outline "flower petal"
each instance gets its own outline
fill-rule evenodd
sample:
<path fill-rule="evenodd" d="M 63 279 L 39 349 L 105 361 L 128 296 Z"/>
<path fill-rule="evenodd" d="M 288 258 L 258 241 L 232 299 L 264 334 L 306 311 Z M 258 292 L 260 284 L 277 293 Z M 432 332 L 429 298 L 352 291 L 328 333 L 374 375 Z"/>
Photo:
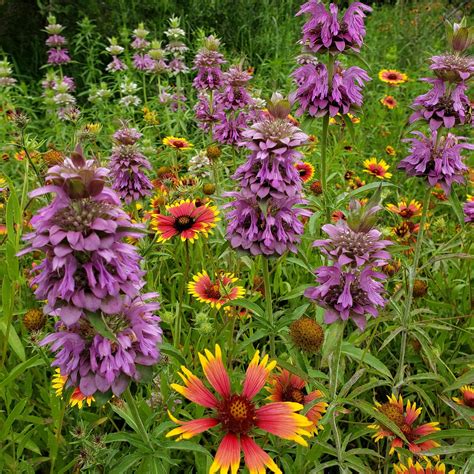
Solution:
<path fill-rule="evenodd" d="M 205 356 L 200 353 L 198 354 L 206 377 L 212 386 L 222 397 L 230 397 L 231 389 L 229 376 L 222 362 L 222 355 L 220 347 L 216 343 L 214 356 L 209 350 L 205 349 Z"/>
<path fill-rule="evenodd" d="M 177 384 L 171 384 L 171 387 L 189 400 L 208 408 L 217 408 L 218 403 L 216 397 L 205 387 L 203 382 L 196 376 L 189 371 L 186 367 L 182 366 L 181 369 L 183 373 L 178 373 L 186 385 L 182 386 Z"/>
<path fill-rule="evenodd" d="M 249 471 L 249 474 L 265 474 L 267 467 L 276 474 L 282 474 L 282 472 L 268 454 L 253 441 L 253 439 L 245 435 L 241 435 L 241 444 L 244 455 L 245 463 Z"/>
<path fill-rule="evenodd" d="M 230 467 L 231 470 L 231 474 L 237 474 L 240 463 L 240 443 L 238 437 L 231 433 L 228 433 L 222 440 L 218 448 L 214 461 L 209 470 L 209 474 L 213 474 L 220 471 L 220 474 L 227 474 Z"/>
<path fill-rule="evenodd" d="M 213 418 L 201 418 L 194 420 L 183 422 L 179 420 L 172 415 L 170 411 L 167 412 L 172 421 L 173 421 L 181 426 L 175 428 L 166 434 L 166 437 L 170 437 L 178 435 L 177 441 L 181 439 L 189 439 L 219 424 L 219 421 Z"/>
<path fill-rule="evenodd" d="M 276 361 L 268 362 L 268 354 L 259 362 L 260 357 L 259 354 L 257 350 L 247 370 L 242 394 L 251 400 L 264 386 L 270 372 L 276 365 Z"/>

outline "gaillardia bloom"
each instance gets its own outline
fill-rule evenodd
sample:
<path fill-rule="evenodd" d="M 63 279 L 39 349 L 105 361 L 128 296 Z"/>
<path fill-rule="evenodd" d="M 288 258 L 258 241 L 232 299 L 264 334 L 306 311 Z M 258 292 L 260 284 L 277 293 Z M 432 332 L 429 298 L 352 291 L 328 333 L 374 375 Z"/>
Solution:
<path fill-rule="evenodd" d="M 82 409 L 84 403 L 90 407 L 93 401 L 95 401 L 94 396 L 86 396 L 82 393 L 78 387 L 76 387 L 70 397 L 68 404 L 73 407 L 77 405 L 79 409 Z M 55 391 L 57 397 L 62 398 L 63 393 L 68 377 L 61 374 L 60 368 L 56 368 L 52 380 L 52 386 Z"/>
<path fill-rule="evenodd" d="M 402 463 L 393 466 L 395 474 L 446 474 L 446 467 L 443 463 L 438 463 L 433 466 L 429 460 L 424 468 L 419 462 L 414 463 L 412 458 L 408 458 L 406 466 Z M 448 474 L 455 474 L 455 469 L 448 471 Z"/>
<path fill-rule="evenodd" d="M 207 350 L 199 356 L 205 376 L 218 395 L 213 394 L 200 379 L 183 366 L 179 374 L 185 385 L 172 384 L 171 387 L 189 400 L 213 411 L 212 416 L 184 422 L 177 419 L 169 412 L 170 418 L 180 426 L 167 433 L 167 437 L 176 436 L 180 439 L 188 439 L 218 425 L 224 436 L 219 446 L 209 473 L 227 474 L 230 468 L 232 474 L 237 474 L 240 463 L 240 454 L 243 450 L 245 463 L 251 474 L 263 473 L 267 467 L 274 473 L 283 474 L 268 454 L 254 442 L 254 430 L 259 429 L 285 439 L 294 441 L 304 446 L 308 446 L 304 437 L 310 437 L 308 429 L 312 424 L 306 417 L 298 413 L 303 407 L 301 403 L 287 402 L 278 402 L 268 403 L 258 407 L 254 399 L 264 386 L 270 373 L 276 365 L 276 361 L 268 361 L 268 354 L 260 360 L 259 350 L 256 352 L 247 370 L 242 390 L 239 394 L 232 390 L 230 378 L 224 366 L 220 347 L 216 345 L 214 354 Z"/>
<path fill-rule="evenodd" d="M 397 107 L 397 102 L 395 98 L 392 96 L 388 95 L 380 99 L 381 104 L 388 108 L 389 109 L 393 110 L 394 109 Z"/>
<path fill-rule="evenodd" d="M 300 163 L 295 163 L 294 165 L 297 170 L 299 174 L 300 179 L 305 183 L 309 181 L 313 178 L 314 174 L 314 167 L 311 163 L 307 162 L 298 162 Z"/>
<path fill-rule="evenodd" d="M 198 301 L 209 304 L 213 307 L 219 309 L 228 302 L 242 297 L 245 293 L 245 289 L 241 286 L 234 284 L 239 280 L 231 273 L 217 273 L 212 281 L 207 272 L 203 271 L 193 276 L 193 281 L 188 283 L 188 292 L 199 300 Z"/>
<path fill-rule="evenodd" d="M 408 441 L 408 449 L 414 453 L 419 453 L 440 446 L 437 442 L 430 440 L 421 442 L 417 442 L 418 439 L 425 436 L 440 430 L 438 426 L 439 422 L 432 422 L 419 425 L 415 427 L 414 424 L 421 413 L 422 408 L 416 408 L 416 403 L 412 403 L 408 400 L 405 408 L 402 396 L 397 399 L 395 395 L 390 395 L 387 403 L 381 404 L 375 401 L 376 410 L 383 414 L 398 426 Z M 396 448 L 404 448 L 404 441 L 395 434 L 388 428 L 378 424 L 373 424 L 368 427 L 377 431 L 373 436 L 376 442 L 386 437 L 393 438 L 391 444 L 390 454 L 392 454 Z"/>
<path fill-rule="evenodd" d="M 405 74 L 393 69 L 384 69 L 379 72 L 378 76 L 381 81 L 386 83 L 392 86 L 397 86 L 404 83 L 408 81 L 408 76 Z"/>
<path fill-rule="evenodd" d="M 201 234 L 207 237 L 210 230 L 216 226 L 216 222 L 220 220 L 218 217 L 219 212 L 216 207 L 209 204 L 197 205 L 196 201 L 184 200 L 165 207 L 170 215 L 165 215 L 157 213 L 152 213 L 152 227 L 156 230 L 159 235 L 159 241 L 164 241 L 178 235 L 184 241 L 188 240 L 192 243 Z"/>
<path fill-rule="evenodd" d="M 306 394 L 306 382 L 301 378 L 291 373 L 287 370 L 283 369 L 279 374 L 272 377 L 270 381 L 271 386 L 267 388 L 270 393 L 269 400 L 276 402 L 294 402 L 305 405 L 312 404 L 313 400 L 323 399 L 323 394 L 319 389 Z M 306 416 L 313 424 L 307 428 L 312 434 L 316 434 L 322 426 L 318 424 L 326 410 L 328 403 L 320 401 L 312 406 L 306 414 Z"/>
<path fill-rule="evenodd" d="M 172 136 L 168 136 L 163 139 L 163 144 L 178 151 L 187 150 L 191 149 L 194 146 L 184 138 L 180 138 Z"/>
<path fill-rule="evenodd" d="M 389 173 L 388 170 L 390 167 L 386 162 L 386 161 L 382 159 L 378 161 L 375 157 L 371 157 L 371 158 L 364 161 L 363 164 L 365 169 L 363 171 L 382 180 L 386 179 L 390 179 L 392 177 L 392 173 Z"/>
<path fill-rule="evenodd" d="M 474 386 L 473 386 L 466 385 L 462 386 L 460 390 L 463 398 L 453 397 L 453 400 L 457 403 L 461 405 L 464 405 L 471 408 L 474 408 Z"/>
<path fill-rule="evenodd" d="M 387 209 L 391 212 L 395 213 L 399 215 L 404 219 L 409 219 L 420 216 L 422 209 L 422 205 L 417 201 L 413 199 L 409 202 L 409 204 L 407 200 L 402 199 L 398 204 L 399 205 L 389 204 L 387 205 Z"/>

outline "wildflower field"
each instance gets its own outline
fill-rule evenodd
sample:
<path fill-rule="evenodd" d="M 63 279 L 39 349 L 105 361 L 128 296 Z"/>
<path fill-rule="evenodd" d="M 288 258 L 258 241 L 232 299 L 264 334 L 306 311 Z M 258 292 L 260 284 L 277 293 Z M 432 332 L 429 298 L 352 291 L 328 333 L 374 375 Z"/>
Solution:
<path fill-rule="evenodd" d="M 12 40 L 7 24 L 24 5 L 21 1 L 0 2 L 5 34 L 0 34 L 0 473 L 272 473 L 303 474 L 327 473 L 474 474 L 473 247 L 474 218 L 473 117 L 474 38 L 472 3 L 441 0 L 382 2 L 269 1 L 201 1 L 91 2 L 79 1 L 73 12 L 67 2 L 41 2 L 24 17 L 24 29 Z"/>

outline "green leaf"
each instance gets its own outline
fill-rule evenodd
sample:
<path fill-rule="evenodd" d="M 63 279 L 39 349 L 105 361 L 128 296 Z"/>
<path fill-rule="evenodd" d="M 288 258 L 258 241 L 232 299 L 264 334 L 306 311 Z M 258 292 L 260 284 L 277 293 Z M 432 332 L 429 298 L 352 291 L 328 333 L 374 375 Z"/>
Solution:
<path fill-rule="evenodd" d="M 14 327 L 10 325 L 8 337 L 8 342 L 10 346 L 13 351 L 21 361 L 25 361 L 26 355 L 23 345 Z M 7 331 L 7 327 L 5 321 L 1 320 L 0 323 L 0 332 L 5 336 Z"/>
<path fill-rule="evenodd" d="M 379 373 L 387 378 L 392 379 L 392 376 L 388 368 L 377 358 L 371 354 L 360 349 L 346 341 L 342 343 L 342 353 L 358 361 L 358 362 L 362 362 L 368 365 L 374 369 Z"/>
<path fill-rule="evenodd" d="M 98 331 L 100 335 L 110 340 L 116 341 L 115 335 L 108 327 L 104 318 L 101 314 L 93 312 L 87 312 L 89 322 L 91 323 L 94 328 Z"/>
<path fill-rule="evenodd" d="M 441 430 L 422 437 L 417 440 L 417 444 L 428 440 L 449 439 L 451 438 L 456 440 L 457 439 L 466 437 L 472 439 L 473 437 L 473 431 L 468 429 L 449 429 L 447 430 Z"/>
<path fill-rule="evenodd" d="M 249 310 L 253 311 L 256 315 L 262 317 L 260 318 L 265 318 L 265 310 L 255 303 L 247 300 L 245 299 L 237 299 L 232 302 L 232 305 L 241 306 Z"/>
<path fill-rule="evenodd" d="M 164 342 L 160 345 L 160 349 L 161 353 L 165 354 L 172 358 L 173 359 L 177 360 L 181 365 L 186 365 L 186 361 L 183 356 L 182 353 L 169 343 Z"/>
<path fill-rule="evenodd" d="M 443 392 L 447 392 L 455 390 L 465 385 L 470 385 L 474 383 L 474 369 L 471 369 L 468 371 L 460 377 L 453 383 L 444 389 Z"/>
<path fill-rule="evenodd" d="M 16 366 L 9 372 L 8 376 L 1 380 L 0 381 L 0 387 L 7 386 L 14 380 L 22 374 L 27 370 L 33 367 L 39 366 L 44 364 L 45 362 L 39 354 L 38 354 Z"/>
<path fill-rule="evenodd" d="M 197 452 L 205 455 L 212 459 L 212 457 L 209 451 L 200 445 L 190 441 L 183 440 L 177 441 L 166 442 L 162 445 L 164 448 L 177 450 L 181 450 Z"/>
<path fill-rule="evenodd" d="M 423 451 L 423 456 L 427 456 L 448 455 L 461 453 L 464 452 L 474 452 L 474 445 L 458 445 L 456 444 L 451 446 L 443 446 L 430 449 L 426 451 Z"/>

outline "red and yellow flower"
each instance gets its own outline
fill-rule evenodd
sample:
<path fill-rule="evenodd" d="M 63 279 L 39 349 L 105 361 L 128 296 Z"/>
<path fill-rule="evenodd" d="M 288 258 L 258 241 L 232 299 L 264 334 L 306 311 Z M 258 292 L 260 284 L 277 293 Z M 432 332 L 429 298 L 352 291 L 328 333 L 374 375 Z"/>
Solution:
<path fill-rule="evenodd" d="M 430 440 L 421 442 L 417 442 L 418 439 L 425 436 L 440 430 L 438 426 L 439 422 L 432 422 L 414 426 L 415 422 L 421 413 L 422 408 L 416 408 L 416 403 L 412 403 L 408 400 L 405 407 L 401 394 L 398 399 L 393 394 L 388 397 L 388 402 L 382 404 L 375 402 L 376 410 L 384 415 L 397 425 L 408 441 L 408 449 L 414 453 L 419 453 L 439 446 L 437 442 Z M 392 454 L 396 448 L 404 448 L 404 441 L 400 438 L 388 428 L 382 425 L 377 424 L 373 424 L 368 427 L 377 431 L 373 436 L 376 442 L 386 437 L 392 438 L 391 445 L 390 454 Z"/>
<path fill-rule="evenodd" d="M 216 345 L 214 354 L 207 350 L 199 356 L 204 374 L 217 395 L 211 392 L 200 379 L 183 366 L 179 374 L 185 385 L 171 384 L 172 388 L 189 400 L 211 410 L 213 416 L 187 421 L 180 421 L 169 412 L 169 417 L 180 426 L 167 433 L 167 437 L 178 436 L 178 439 L 188 439 L 218 425 L 224 435 L 217 450 L 215 458 L 208 473 L 227 474 L 230 470 L 232 474 L 237 474 L 240 464 L 242 450 L 244 454 L 244 461 L 251 474 L 265 473 L 266 467 L 276 474 L 283 474 L 271 457 L 254 441 L 255 430 L 259 429 L 284 439 L 294 441 L 306 447 L 308 442 L 303 438 L 311 435 L 307 428 L 312 424 L 306 417 L 298 413 L 304 406 L 300 404 L 291 402 L 274 402 L 258 406 L 254 399 L 264 386 L 269 375 L 276 365 L 276 361 L 269 361 L 268 355 L 260 359 L 259 351 L 256 352 L 247 370 L 241 393 L 237 393 L 232 390 L 230 378 L 224 366 L 220 347 Z"/>
<path fill-rule="evenodd" d="M 460 388 L 460 389 L 462 396 L 462 398 L 457 397 L 453 397 L 453 399 L 456 403 L 472 408 L 474 408 L 474 386 L 465 385 Z"/>
<path fill-rule="evenodd" d="M 216 227 L 216 222 L 220 220 L 218 217 L 219 212 L 216 206 L 212 206 L 208 203 L 197 206 L 196 201 L 192 200 L 184 200 L 165 207 L 169 215 L 160 214 L 156 212 L 152 214 L 152 227 L 159 235 L 159 241 L 165 241 L 175 236 L 179 236 L 182 241 L 189 240 L 192 244 L 201 234 L 207 237 L 212 228 Z"/>
<path fill-rule="evenodd" d="M 388 145 L 385 147 L 385 151 L 387 154 L 388 155 L 394 157 L 392 156 L 396 156 L 397 153 L 394 147 L 390 145 Z"/>
<path fill-rule="evenodd" d="M 313 178 L 315 169 L 314 168 L 314 167 L 311 163 L 307 162 L 298 162 L 300 163 L 295 163 L 294 165 L 298 172 L 301 180 L 305 183 L 309 181 Z"/>
<path fill-rule="evenodd" d="M 388 109 L 392 110 L 396 108 L 398 104 L 397 103 L 396 99 L 392 96 L 391 95 L 387 95 L 381 99 L 380 100 L 381 104 L 388 108 Z"/>
<path fill-rule="evenodd" d="M 409 219 L 420 216 L 422 212 L 422 207 L 421 203 L 415 200 L 411 200 L 408 204 L 407 200 L 402 199 L 398 204 L 399 205 L 389 204 L 387 205 L 387 209 L 391 212 L 395 213 L 399 215 L 404 219 Z"/>
<path fill-rule="evenodd" d="M 193 144 L 189 142 L 184 138 L 176 137 L 172 136 L 168 136 L 163 139 L 163 144 L 169 147 L 179 151 L 190 150 L 193 146 Z"/>
<path fill-rule="evenodd" d="M 306 382 L 301 378 L 291 373 L 287 370 L 283 369 L 279 374 L 270 379 L 271 387 L 267 388 L 270 393 L 269 400 L 276 402 L 294 402 L 299 403 L 305 406 L 319 399 L 323 398 L 323 393 L 319 389 L 306 394 Z M 312 406 L 306 414 L 306 416 L 313 424 L 307 428 L 312 434 L 316 434 L 318 430 L 323 428 L 319 423 L 328 406 L 327 402 L 319 401 Z"/>
<path fill-rule="evenodd" d="M 397 86 L 404 83 L 408 81 L 408 76 L 405 74 L 393 69 L 384 69 L 379 72 L 378 76 L 381 81 L 386 83 L 392 86 Z"/>
<path fill-rule="evenodd" d="M 212 280 L 206 271 L 205 270 L 193 276 L 193 281 L 188 283 L 188 292 L 195 297 L 201 302 L 209 304 L 213 307 L 219 309 L 228 302 L 234 300 L 241 298 L 245 293 L 244 287 L 234 284 L 239 280 L 231 273 L 226 273 L 220 272 L 216 274 Z"/>
<path fill-rule="evenodd" d="M 412 458 L 408 458 L 406 465 L 401 463 L 393 466 L 395 474 L 446 474 L 446 467 L 443 463 L 438 463 L 433 466 L 429 460 L 424 468 L 419 462 L 414 463 Z M 455 474 L 455 469 L 448 471 L 448 474 Z"/>
<path fill-rule="evenodd" d="M 85 402 L 89 406 L 91 406 L 92 401 L 96 401 L 93 396 L 86 396 L 80 391 L 79 387 L 76 387 L 71 395 L 69 399 L 68 404 L 73 407 L 77 405 L 81 410 Z M 56 397 L 62 398 L 64 389 L 68 378 L 68 376 L 62 375 L 60 369 L 56 367 L 55 372 L 52 378 L 52 386 L 55 391 Z"/>
<path fill-rule="evenodd" d="M 378 161 L 375 157 L 371 157 L 363 162 L 364 167 L 365 169 L 363 171 L 376 177 L 380 179 L 390 179 L 393 175 L 387 171 L 390 167 L 386 162 L 386 161 L 382 159 Z"/>

